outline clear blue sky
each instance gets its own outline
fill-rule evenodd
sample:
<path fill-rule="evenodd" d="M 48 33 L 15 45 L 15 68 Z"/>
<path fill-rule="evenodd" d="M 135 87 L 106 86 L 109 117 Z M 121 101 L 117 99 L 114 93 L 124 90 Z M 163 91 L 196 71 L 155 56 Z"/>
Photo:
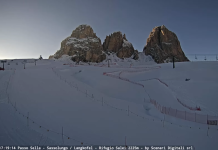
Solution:
<path fill-rule="evenodd" d="M 164 25 L 170 30 L 176 33 L 180 41 L 183 51 L 187 54 L 199 53 L 206 54 L 211 53 L 215 54 L 218 53 L 218 2 L 214 0 L 134 0 L 49 0 L 0 0 L 0 59 L 21 58 L 36 58 L 41 55 L 45 58 L 55 53 L 60 47 L 61 41 L 70 35 L 73 30 L 80 24 L 87 24 L 91 26 L 96 34 L 103 42 L 106 36 L 116 31 L 120 31 L 126 34 L 127 39 L 132 43 L 135 49 L 142 51 L 148 37 L 152 29 L 156 26 Z"/>

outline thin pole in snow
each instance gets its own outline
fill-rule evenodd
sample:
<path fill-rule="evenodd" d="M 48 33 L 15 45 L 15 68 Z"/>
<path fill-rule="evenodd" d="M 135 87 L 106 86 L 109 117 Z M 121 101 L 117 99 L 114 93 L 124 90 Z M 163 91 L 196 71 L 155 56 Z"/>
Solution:
<path fill-rule="evenodd" d="M 4 63 L 7 61 L 2 61 L 3 65 L 3 72 L 4 70 Z"/>
<path fill-rule="evenodd" d="M 125 146 L 127 146 L 126 143 L 126 135 L 125 138 Z"/>
<path fill-rule="evenodd" d="M 41 137 L 41 138 L 38 144 L 39 145 L 43 137 L 43 133 Z"/>
<path fill-rule="evenodd" d="M 28 111 L 27 120 L 27 127 L 29 127 L 29 113 Z"/>
<path fill-rule="evenodd" d="M 195 114 L 195 123 L 196 121 L 196 112 Z"/>
<path fill-rule="evenodd" d="M 63 133 L 63 126 L 62 128 L 62 140 L 64 144 Z"/>
<path fill-rule="evenodd" d="M 6 91 L 8 95 L 8 90 L 9 82 L 8 80 L 7 88 Z"/>
<path fill-rule="evenodd" d="M 151 102 L 151 97 L 150 96 L 146 91 L 145 89 L 145 91 L 147 94 Z"/>
<path fill-rule="evenodd" d="M 173 55 L 173 67 L 174 69 L 175 67 L 175 60 L 174 59 L 175 59 Z"/>
<path fill-rule="evenodd" d="M 209 123 L 208 126 L 207 135 L 208 137 L 209 127 Z"/>

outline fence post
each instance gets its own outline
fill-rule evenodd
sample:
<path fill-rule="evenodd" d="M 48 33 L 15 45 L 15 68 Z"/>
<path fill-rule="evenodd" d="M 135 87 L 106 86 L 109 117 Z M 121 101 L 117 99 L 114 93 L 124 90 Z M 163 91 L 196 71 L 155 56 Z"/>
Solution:
<path fill-rule="evenodd" d="M 207 135 L 208 137 L 209 127 L 209 123 L 208 126 Z"/>
<path fill-rule="evenodd" d="M 175 64 L 174 55 L 173 58 L 173 68 L 175 68 Z"/>
<path fill-rule="evenodd" d="M 62 140 L 64 144 L 63 133 L 63 126 L 62 128 Z"/>
<path fill-rule="evenodd" d="M 195 114 L 195 123 L 196 121 L 196 112 Z"/>
<path fill-rule="evenodd" d="M 125 138 L 125 146 L 127 146 L 126 143 L 126 135 Z"/>
<path fill-rule="evenodd" d="M 27 118 L 27 127 L 29 127 L 29 113 L 28 111 Z"/>
<path fill-rule="evenodd" d="M 208 113 L 207 116 L 207 123 L 209 126 L 208 121 Z"/>

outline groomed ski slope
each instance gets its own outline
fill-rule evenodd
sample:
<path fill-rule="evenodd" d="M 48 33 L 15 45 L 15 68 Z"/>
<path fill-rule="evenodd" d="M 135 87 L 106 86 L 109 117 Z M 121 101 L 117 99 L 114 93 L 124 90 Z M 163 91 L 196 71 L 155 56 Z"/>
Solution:
<path fill-rule="evenodd" d="M 207 125 L 187 121 L 161 114 L 149 101 L 151 97 L 163 106 L 169 107 L 189 112 L 192 112 L 176 101 L 176 96 L 189 105 L 202 107 L 202 111 L 196 113 L 212 115 L 218 115 L 217 100 L 218 94 L 216 89 L 218 89 L 218 62 L 196 62 L 176 63 L 176 68 L 172 70 L 172 64 L 156 64 L 147 58 L 144 61 L 134 62 L 127 60 L 116 62 L 112 59 L 112 64 L 109 69 L 106 62 L 97 65 L 91 64 L 75 65 L 70 61 L 65 59 L 55 60 L 41 60 L 37 61 L 37 66 L 33 63 L 27 63 L 25 70 L 21 60 L 15 60 L 5 67 L 9 70 L 0 71 L 0 145 L 91 145 L 125 145 L 125 137 L 127 145 L 193 145 L 198 150 L 212 149 L 218 147 L 217 139 L 218 133 L 217 126 L 209 126 L 209 131 Z M 116 75 L 138 83 L 143 84 L 144 87 L 122 80 L 103 75 L 104 72 L 115 72 Z M 160 69 L 141 71 L 143 72 L 126 72 L 140 68 L 160 66 Z M 169 86 L 167 87 L 156 80 L 148 80 L 146 79 L 158 78 Z M 62 64 L 72 63 L 71 65 L 64 65 Z M 190 81 L 184 81 L 187 77 Z M 27 62 L 34 62 L 31 59 Z M 64 135 L 62 137 L 62 127 Z"/>

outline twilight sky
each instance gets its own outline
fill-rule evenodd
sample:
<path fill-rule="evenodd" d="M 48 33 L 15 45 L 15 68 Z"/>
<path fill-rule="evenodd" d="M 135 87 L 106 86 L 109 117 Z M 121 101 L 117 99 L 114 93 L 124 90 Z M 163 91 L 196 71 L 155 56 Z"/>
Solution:
<path fill-rule="evenodd" d="M 214 0 L 159 0 L 74 0 L 0 0 L 0 59 L 29 58 L 38 58 L 40 54 L 44 58 L 48 58 L 49 55 L 53 55 L 60 47 L 61 41 L 68 37 L 77 26 L 81 24 L 89 24 L 103 43 L 106 36 L 116 31 L 120 31 L 126 34 L 128 41 L 132 43 L 135 49 L 142 51 L 148 37 L 150 33 L 155 26 L 165 25 L 170 30 L 176 33 L 181 44 L 183 51 L 187 54 L 218 54 L 218 2 Z"/>

